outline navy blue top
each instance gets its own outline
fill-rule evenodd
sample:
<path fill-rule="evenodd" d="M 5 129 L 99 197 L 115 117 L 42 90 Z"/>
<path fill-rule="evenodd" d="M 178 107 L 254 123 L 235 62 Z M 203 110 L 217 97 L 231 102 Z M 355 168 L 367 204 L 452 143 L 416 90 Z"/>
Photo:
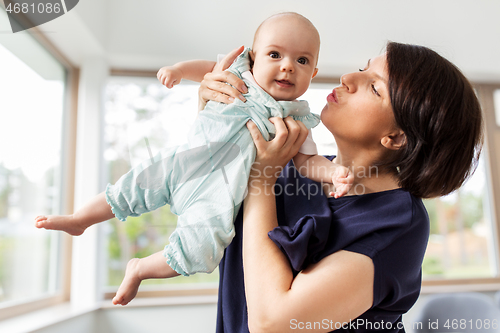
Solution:
<path fill-rule="evenodd" d="M 275 188 L 279 227 L 270 232 L 269 236 L 286 255 L 294 272 L 297 273 L 312 263 L 318 262 L 325 257 L 342 249 L 366 255 L 372 259 L 374 266 L 374 291 L 372 307 L 362 315 L 345 327 L 335 332 L 404 332 L 401 315 L 410 309 L 419 296 L 421 284 L 421 266 L 427 243 L 429 232 L 429 219 L 421 199 L 415 197 L 405 190 L 399 189 L 361 195 L 341 197 L 337 199 L 325 197 L 319 184 L 300 175 L 290 162 L 278 180 Z M 247 312 L 242 261 L 242 209 L 235 222 L 236 235 L 226 252 L 220 264 L 220 277 L 217 322 L 217 333 L 248 333 Z M 291 328 L 306 328 L 314 323 L 298 323 L 291 318 Z M 320 323 L 316 323 L 322 327 L 336 329 L 335 325 L 326 318 Z"/>

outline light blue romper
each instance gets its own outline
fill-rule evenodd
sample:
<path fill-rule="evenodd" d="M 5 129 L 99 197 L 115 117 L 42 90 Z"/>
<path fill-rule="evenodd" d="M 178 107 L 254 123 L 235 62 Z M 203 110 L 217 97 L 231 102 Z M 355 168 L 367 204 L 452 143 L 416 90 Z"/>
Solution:
<path fill-rule="evenodd" d="M 224 250 L 230 243 L 234 236 L 233 222 L 245 196 L 250 169 L 256 154 L 256 149 L 245 123 L 251 119 L 257 126 L 266 140 L 270 140 L 275 132 L 274 126 L 267 118 L 290 116 L 301 121 L 310 129 L 320 122 L 318 115 L 310 113 L 308 103 L 304 101 L 276 101 L 261 88 L 244 79 L 248 87 L 248 93 L 243 95 L 248 100 L 244 103 L 237 99 L 230 105 L 210 101 L 198 116 L 190 130 L 185 144 L 160 151 L 152 160 L 145 161 L 121 177 L 115 185 L 108 184 L 106 191 L 106 199 L 116 217 L 123 221 L 129 216 L 138 216 L 169 203 L 171 212 L 179 216 L 176 229 L 169 238 L 170 243 L 165 248 L 163 253 L 170 267 L 180 274 L 189 275 L 199 272 L 212 272 L 218 265 L 223 255 Z M 242 79 L 241 73 L 250 70 L 248 49 L 242 53 L 228 70 Z"/>

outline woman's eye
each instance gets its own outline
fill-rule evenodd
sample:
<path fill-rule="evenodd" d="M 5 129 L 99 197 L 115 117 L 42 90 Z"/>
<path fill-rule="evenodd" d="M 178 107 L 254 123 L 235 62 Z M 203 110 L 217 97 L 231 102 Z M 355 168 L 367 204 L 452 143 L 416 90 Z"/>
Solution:
<path fill-rule="evenodd" d="M 271 52 L 269 55 L 270 57 L 274 59 L 278 59 L 280 56 L 278 52 Z"/>
<path fill-rule="evenodd" d="M 299 58 L 298 61 L 298 63 L 304 65 L 308 63 L 308 59 L 306 58 Z"/>
<path fill-rule="evenodd" d="M 371 87 L 372 87 L 372 91 L 378 96 L 380 97 L 380 95 L 375 86 L 372 84 Z"/>
<path fill-rule="evenodd" d="M 365 71 L 365 69 L 363 69 L 359 68 L 360 73 L 361 72 Z"/>

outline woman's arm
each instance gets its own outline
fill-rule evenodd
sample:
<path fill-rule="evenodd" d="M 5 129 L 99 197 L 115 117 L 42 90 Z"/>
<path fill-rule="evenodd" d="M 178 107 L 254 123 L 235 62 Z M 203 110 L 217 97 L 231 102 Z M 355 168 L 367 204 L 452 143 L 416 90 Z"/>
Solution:
<path fill-rule="evenodd" d="M 279 332 L 296 331 L 295 323 L 318 322 L 317 331 L 330 331 L 335 329 L 335 322 L 346 322 L 359 316 L 371 307 L 373 300 L 373 290 L 374 268 L 370 257 L 347 251 L 339 251 L 310 266 L 294 278 L 288 260 L 268 236 L 268 232 L 277 227 L 275 198 L 272 189 L 276 180 L 275 173 L 264 173 L 265 168 L 271 167 L 277 170 L 283 167 L 297 152 L 308 132 L 304 125 L 289 118 L 283 119 L 272 119 L 276 127 L 277 134 L 274 140 L 267 142 L 262 138 L 259 131 L 252 122 L 248 126 L 258 150 L 256 162 L 252 168 L 249 185 L 249 191 L 244 203 L 243 218 L 243 260 L 249 327 L 251 332 Z"/>

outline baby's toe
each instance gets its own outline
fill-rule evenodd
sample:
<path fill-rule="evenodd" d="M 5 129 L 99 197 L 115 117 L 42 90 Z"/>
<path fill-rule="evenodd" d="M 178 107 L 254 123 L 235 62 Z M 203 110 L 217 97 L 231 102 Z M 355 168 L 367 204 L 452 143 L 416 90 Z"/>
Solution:
<path fill-rule="evenodd" d="M 36 220 L 35 225 L 38 228 L 45 228 L 46 226 L 46 220 L 44 219 L 38 219 L 40 220 Z"/>
<path fill-rule="evenodd" d="M 55 228 L 54 224 L 48 217 L 37 222 L 37 224 L 39 228 L 43 228 L 49 230 L 51 230 Z"/>

